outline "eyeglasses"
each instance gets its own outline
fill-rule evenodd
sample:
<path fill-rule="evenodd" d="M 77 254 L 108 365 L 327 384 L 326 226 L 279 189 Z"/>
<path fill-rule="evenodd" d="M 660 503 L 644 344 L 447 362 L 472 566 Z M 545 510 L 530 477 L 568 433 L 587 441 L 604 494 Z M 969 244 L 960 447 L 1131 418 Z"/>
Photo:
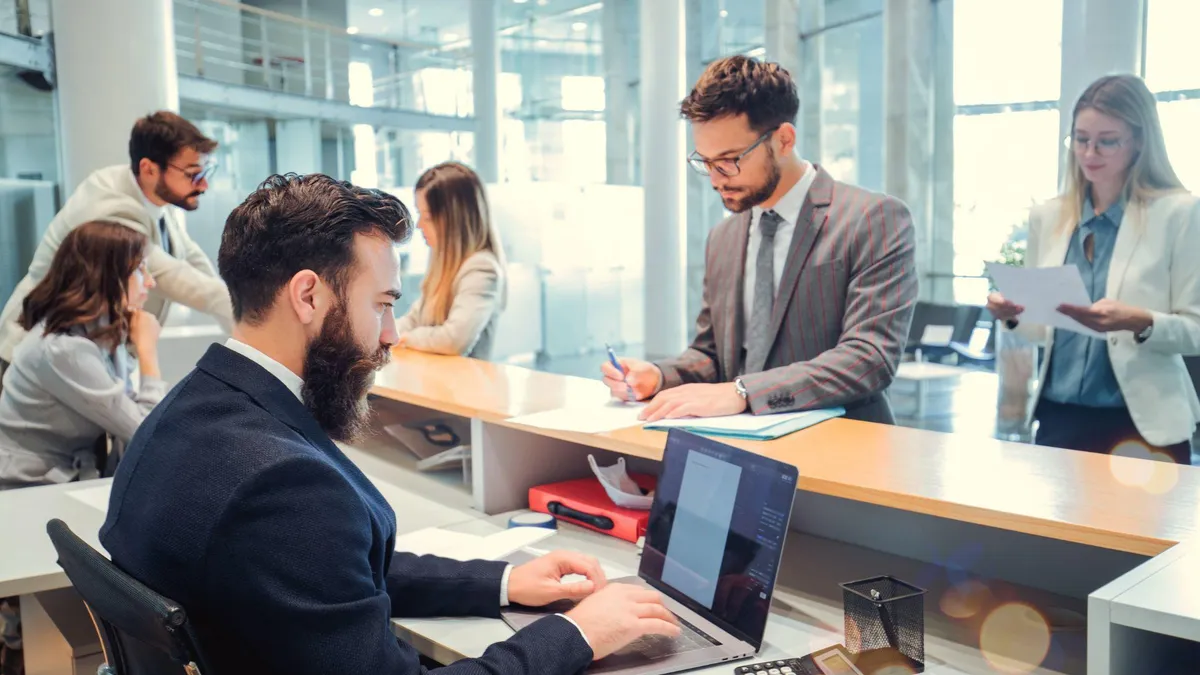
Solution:
<path fill-rule="evenodd" d="M 713 170 L 727 177 L 733 177 L 740 174 L 740 161 L 764 142 L 779 127 L 775 127 L 765 132 L 749 147 L 735 157 L 714 159 L 706 159 L 694 151 L 687 159 L 690 166 L 698 173 L 709 176 Z"/>
<path fill-rule="evenodd" d="M 1085 136 L 1068 136 L 1064 141 L 1064 145 L 1071 148 L 1079 154 L 1085 154 L 1090 144 L 1096 155 L 1104 157 L 1113 155 L 1119 151 L 1127 140 L 1119 137 L 1098 137 L 1092 140 Z"/>
<path fill-rule="evenodd" d="M 169 168 L 173 168 L 184 174 L 184 176 L 190 179 L 193 185 L 197 185 L 202 181 L 212 176 L 216 171 L 219 163 L 215 160 L 208 160 L 204 165 L 197 169 L 186 169 L 170 163 L 166 164 Z"/>

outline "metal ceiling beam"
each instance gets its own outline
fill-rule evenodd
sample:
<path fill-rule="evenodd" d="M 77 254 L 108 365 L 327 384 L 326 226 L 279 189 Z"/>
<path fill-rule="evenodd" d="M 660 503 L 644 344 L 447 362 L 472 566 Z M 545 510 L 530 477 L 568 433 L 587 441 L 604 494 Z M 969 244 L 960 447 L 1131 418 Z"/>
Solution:
<path fill-rule="evenodd" d="M 276 119 L 315 119 L 348 125 L 367 124 L 376 127 L 439 131 L 474 131 L 474 117 L 459 117 L 435 115 L 420 112 L 385 108 L 353 106 L 347 103 L 265 90 L 247 86 L 224 83 L 197 77 L 180 75 L 179 80 L 180 99 L 188 102 L 253 113 Z"/>

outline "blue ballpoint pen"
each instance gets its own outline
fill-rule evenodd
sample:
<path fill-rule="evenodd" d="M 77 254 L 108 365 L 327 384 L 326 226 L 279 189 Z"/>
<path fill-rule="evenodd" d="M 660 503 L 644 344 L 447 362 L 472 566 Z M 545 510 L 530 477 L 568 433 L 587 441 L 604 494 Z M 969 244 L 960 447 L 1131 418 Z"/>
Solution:
<path fill-rule="evenodd" d="M 605 345 L 611 364 L 616 370 L 624 375 L 624 369 L 619 362 L 612 348 L 607 343 Z M 632 388 L 626 381 L 628 401 L 634 401 L 635 399 Z"/>

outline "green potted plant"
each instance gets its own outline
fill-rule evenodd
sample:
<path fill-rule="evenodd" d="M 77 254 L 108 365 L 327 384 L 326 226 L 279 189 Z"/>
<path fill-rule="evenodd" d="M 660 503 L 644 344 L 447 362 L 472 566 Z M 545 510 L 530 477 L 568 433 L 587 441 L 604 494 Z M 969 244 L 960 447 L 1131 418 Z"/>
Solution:
<path fill-rule="evenodd" d="M 995 346 L 995 367 L 998 378 L 996 437 L 1008 440 L 1029 441 L 1032 437 L 1032 430 L 1029 421 L 1029 412 L 1036 389 L 1038 373 L 1038 345 L 1016 332 L 1008 330 L 1002 322 L 996 321 L 993 329 L 996 333 Z M 1027 228 L 1023 224 L 1014 227 L 1008 239 L 1001 247 L 998 262 L 1012 266 L 1025 266 Z"/>

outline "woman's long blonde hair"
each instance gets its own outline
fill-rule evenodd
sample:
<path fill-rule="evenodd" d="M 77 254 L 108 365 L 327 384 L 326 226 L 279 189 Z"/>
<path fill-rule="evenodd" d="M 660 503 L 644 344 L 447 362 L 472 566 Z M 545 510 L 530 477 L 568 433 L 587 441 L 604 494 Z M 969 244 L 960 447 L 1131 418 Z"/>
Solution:
<path fill-rule="evenodd" d="M 1090 108 L 1108 116 L 1125 121 L 1132 129 L 1134 141 L 1141 146 L 1128 171 L 1123 197 L 1140 214 L 1151 200 L 1164 194 L 1184 189 L 1170 163 L 1157 111 L 1156 101 L 1142 79 L 1133 75 L 1121 74 L 1102 77 L 1091 84 L 1079 98 L 1072 113 L 1071 135 L 1068 140 L 1071 150 L 1067 155 L 1067 167 L 1062 203 L 1061 226 L 1068 229 L 1074 228 L 1081 220 L 1084 203 L 1089 196 L 1090 184 L 1085 177 L 1074 153 L 1075 121 L 1081 112 Z"/>
<path fill-rule="evenodd" d="M 415 189 L 423 192 L 427 212 L 419 215 L 436 230 L 436 244 L 428 272 L 422 283 L 422 320 L 429 324 L 438 325 L 446 322 L 453 300 L 453 289 L 455 278 L 462 265 L 470 256 L 482 251 L 491 252 L 497 259 L 503 271 L 505 261 L 502 246 L 491 221 L 484 187 L 477 174 L 467 166 L 456 162 L 446 162 L 433 167 L 424 172 L 417 181 Z M 505 303 L 503 286 L 501 304 Z"/>

